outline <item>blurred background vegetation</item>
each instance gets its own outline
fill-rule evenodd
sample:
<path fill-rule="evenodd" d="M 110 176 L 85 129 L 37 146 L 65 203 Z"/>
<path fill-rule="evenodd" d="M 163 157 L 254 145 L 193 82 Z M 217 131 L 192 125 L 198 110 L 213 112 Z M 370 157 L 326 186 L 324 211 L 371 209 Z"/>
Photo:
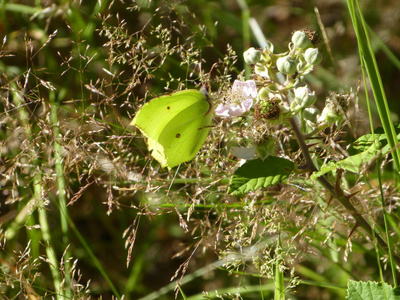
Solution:
<path fill-rule="evenodd" d="M 65 269 L 74 275 L 73 284 L 82 284 L 73 297 L 110 299 L 114 292 L 74 230 L 78 231 L 99 261 L 115 288 L 128 299 L 173 299 L 175 292 L 171 278 L 180 279 L 185 274 L 182 290 L 191 299 L 200 299 L 202 291 L 231 292 L 233 300 L 238 287 L 249 287 L 241 291 L 245 299 L 272 298 L 273 282 L 249 267 L 219 269 L 218 258 L 233 245 L 229 237 L 239 236 L 236 220 L 246 217 L 271 229 L 276 217 L 301 237 L 290 255 L 289 265 L 296 266 L 296 275 L 305 281 L 295 288 L 293 299 L 343 299 L 347 279 L 378 280 L 376 261 L 362 242 L 354 244 L 351 254 L 345 251 L 349 226 L 339 209 L 324 217 L 325 221 L 311 226 L 306 219 L 313 215 L 314 203 L 298 201 L 294 210 L 290 191 L 274 191 L 284 200 L 276 212 L 272 206 L 275 193 L 252 195 L 258 202 L 258 210 L 248 209 L 249 199 L 229 197 L 225 192 L 225 181 L 237 165 L 235 159 L 228 155 L 224 147 L 236 137 L 228 136 L 228 125 L 218 125 L 209 140 L 215 145 L 176 173 L 161 169 L 150 160 L 142 138 L 129 124 L 138 107 L 155 96 L 183 88 L 196 88 L 207 82 L 219 98 L 244 68 L 242 52 L 251 46 L 259 47 L 247 24 L 249 16 L 256 20 L 266 38 L 275 45 L 276 52 L 285 51 L 293 31 L 307 27 L 326 33 L 327 39 L 320 47 L 324 54 L 323 63 L 307 78 L 322 104 L 329 91 L 357 90 L 361 76 L 356 40 L 345 2 L 338 0 L 304 1 L 289 0 L 241 1 L 164 1 L 152 0 L 124 1 L 110 0 L 94 1 L 0 0 L 0 98 L 0 196 L 1 250 L 0 295 L 6 299 L 22 299 L 30 295 L 52 295 L 55 289 L 45 250 L 51 245 L 59 263 L 60 279 L 66 278 Z M 400 1 L 368 1 L 361 1 L 366 20 L 375 34 L 373 42 L 394 122 L 398 119 L 400 108 L 399 62 L 392 56 L 400 53 Z M 365 99 L 360 94 L 357 127 L 352 128 L 352 138 L 369 132 L 369 125 L 364 123 Z M 51 239 L 43 238 L 40 210 L 45 211 Z M 69 217 L 65 215 L 60 194 L 64 196 Z M 246 231 L 241 238 L 256 239 L 251 232 Z M 265 236 L 257 241 L 261 244 L 269 243 Z M 61 229 L 63 221 L 68 223 L 67 229 Z M 334 243 L 330 244 L 331 235 L 336 237 Z M 73 262 L 67 269 L 65 260 Z"/>

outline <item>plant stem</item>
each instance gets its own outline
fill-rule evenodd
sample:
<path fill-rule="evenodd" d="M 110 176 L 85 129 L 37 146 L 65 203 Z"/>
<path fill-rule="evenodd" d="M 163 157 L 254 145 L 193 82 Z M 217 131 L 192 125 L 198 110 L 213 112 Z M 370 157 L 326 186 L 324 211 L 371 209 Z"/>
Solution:
<path fill-rule="evenodd" d="M 37 152 L 34 147 L 31 152 L 34 168 L 32 171 L 33 175 L 33 193 L 32 200 L 34 204 L 34 207 L 38 207 L 39 222 L 45 247 L 50 269 L 53 277 L 53 281 L 57 297 L 57 299 L 64 299 L 64 295 L 61 286 L 61 278 L 59 272 L 59 264 L 56 255 L 56 253 L 52 245 L 51 238 L 45 202 L 44 202 L 41 170 L 41 163 Z M 19 107 L 19 118 L 24 128 L 26 137 L 30 143 L 34 143 L 33 138 L 33 133 L 31 125 L 29 122 L 29 114 L 24 103 L 22 92 L 19 92 L 18 87 L 15 83 L 12 83 L 11 88 L 13 99 L 17 107 Z M 26 82 L 29 76 L 29 69 L 25 78 Z"/>
<path fill-rule="evenodd" d="M 48 221 L 47 213 L 46 208 L 43 201 L 43 190 L 41 181 L 42 181 L 41 175 L 38 169 L 35 174 L 33 179 L 34 193 L 34 198 L 39 204 L 38 212 L 39 218 L 39 222 L 42 234 L 43 240 L 45 242 L 46 252 L 49 263 L 50 268 L 53 278 L 57 299 L 64 299 L 64 291 L 62 290 L 60 273 L 59 272 L 59 264 L 57 258 L 56 252 L 52 246 L 50 229 Z"/>
<path fill-rule="evenodd" d="M 237 0 L 237 2 L 241 8 L 242 14 L 242 26 L 243 46 L 243 51 L 244 51 L 250 47 L 250 28 L 249 24 L 250 16 L 250 11 L 248 6 L 245 0 Z M 245 78 L 249 78 L 252 71 L 251 70 L 250 66 L 247 64 L 245 64 Z"/>
<path fill-rule="evenodd" d="M 347 210 L 351 214 L 355 220 L 357 225 L 364 229 L 367 234 L 373 239 L 374 231 L 370 225 L 351 203 L 348 198 L 345 194 L 343 190 L 338 186 L 334 186 L 327 180 L 325 176 L 321 176 L 317 178 L 317 179 L 322 186 L 329 192 L 331 196 L 339 201 Z M 310 154 L 303 135 L 300 131 L 297 125 L 295 118 L 291 117 L 290 122 L 291 126 L 294 132 L 300 148 L 304 157 L 307 168 L 309 169 L 311 173 L 317 171 Z M 375 237 L 379 246 L 387 253 L 387 243 L 377 234 L 375 234 Z M 396 255 L 394 257 L 398 265 L 400 265 L 400 258 Z"/>
<path fill-rule="evenodd" d="M 61 228 L 63 235 L 63 246 L 68 247 L 69 242 L 68 231 L 68 222 L 65 216 L 68 215 L 66 195 L 66 181 L 64 175 L 64 168 L 62 152 L 61 140 L 60 136 L 61 134 L 59 126 L 58 111 L 58 107 L 55 102 L 55 91 L 50 91 L 49 98 L 51 103 L 51 107 L 50 120 L 52 124 L 54 138 L 53 149 L 54 156 L 55 160 L 55 169 L 57 177 L 58 197 L 58 205 L 60 212 Z M 70 271 L 71 269 L 71 265 L 69 261 L 70 255 L 68 250 L 66 250 L 64 258 L 64 266 L 66 287 L 65 291 L 67 297 L 72 298 L 72 292 L 70 287 L 71 279 Z"/>
<path fill-rule="evenodd" d="M 281 235 L 280 226 L 278 223 L 278 239 L 277 243 L 276 254 L 277 258 L 275 264 L 275 283 L 274 300 L 285 300 L 285 294 L 284 273 L 282 267 L 283 261 L 281 257 L 282 246 Z"/>
<path fill-rule="evenodd" d="M 377 170 L 379 182 L 381 201 L 384 225 L 387 242 L 389 258 L 389 263 L 391 268 L 393 279 L 393 283 L 396 288 L 398 285 L 396 275 L 396 267 L 394 263 L 392 249 L 391 241 L 390 237 L 388 220 L 387 215 L 388 214 L 386 210 L 385 209 L 385 200 L 382 180 L 381 171 L 378 164 L 377 166 Z M 377 160 L 380 161 L 380 159 Z"/>

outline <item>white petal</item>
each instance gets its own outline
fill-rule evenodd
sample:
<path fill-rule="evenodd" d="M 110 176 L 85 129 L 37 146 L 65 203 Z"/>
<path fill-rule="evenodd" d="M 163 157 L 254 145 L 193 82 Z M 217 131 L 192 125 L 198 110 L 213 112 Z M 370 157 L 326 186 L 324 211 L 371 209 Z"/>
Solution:
<path fill-rule="evenodd" d="M 241 102 L 241 107 L 243 111 L 244 112 L 248 112 L 251 108 L 253 105 L 253 99 L 251 98 L 249 98 Z"/>
<path fill-rule="evenodd" d="M 235 104 L 230 104 L 222 105 L 224 104 L 219 104 L 216 109 L 215 111 L 218 116 L 225 117 L 236 116 L 240 116 L 242 115 L 244 111 L 243 110 L 241 107 Z"/>
<path fill-rule="evenodd" d="M 252 80 L 248 80 L 244 82 L 237 80 L 235 80 L 233 85 L 232 88 L 232 92 L 235 93 L 240 93 L 243 98 L 255 98 L 257 95 L 257 90 L 255 81 Z"/>
<path fill-rule="evenodd" d="M 215 111 L 216 115 L 223 117 L 229 117 L 229 109 L 227 105 L 220 104 L 216 107 Z"/>
<path fill-rule="evenodd" d="M 257 94 L 257 89 L 255 81 L 251 80 L 248 80 L 244 83 L 246 83 L 246 86 L 244 90 L 249 98 L 256 98 Z"/>

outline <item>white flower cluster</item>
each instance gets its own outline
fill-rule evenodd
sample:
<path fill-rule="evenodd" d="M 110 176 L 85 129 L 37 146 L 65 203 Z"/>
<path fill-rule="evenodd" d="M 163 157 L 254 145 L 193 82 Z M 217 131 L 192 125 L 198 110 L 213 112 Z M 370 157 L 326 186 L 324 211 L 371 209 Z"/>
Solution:
<path fill-rule="evenodd" d="M 245 63 L 251 65 L 254 71 L 253 80 L 242 81 L 236 80 L 225 98 L 224 102 L 218 105 L 215 111 L 218 116 L 226 118 L 231 117 L 240 117 L 246 114 L 252 114 L 253 119 L 258 120 L 263 119 L 269 122 L 280 123 L 290 118 L 298 115 L 302 124 L 301 128 L 305 134 L 317 128 L 321 129 L 334 123 L 338 123 L 342 120 L 332 102 L 328 103 L 321 113 L 314 106 L 317 99 L 315 92 L 311 90 L 304 80 L 304 76 L 312 71 L 314 67 L 322 61 L 322 56 L 316 45 L 320 42 L 317 33 L 310 29 L 303 29 L 293 33 L 287 52 L 277 54 L 273 53 L 274 48 L 272 44 L 268 48 L 261 50 L 251 47 L 243 53 Z M 234 148 L 235 153 L 248 150 L 246 154 L 246 160 L 256 152 L 260 157 L 266 157 L 273 153 L 273 144 L 269 139 L 266 143 L 248 148 Z"/>

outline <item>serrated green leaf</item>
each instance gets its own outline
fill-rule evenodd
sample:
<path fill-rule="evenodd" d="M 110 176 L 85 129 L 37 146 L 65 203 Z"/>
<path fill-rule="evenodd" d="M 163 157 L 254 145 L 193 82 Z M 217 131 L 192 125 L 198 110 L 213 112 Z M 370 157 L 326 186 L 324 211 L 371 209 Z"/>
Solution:
<path fill-rule="evenodd" d="M 353 155 L 343 160 L 336 162 L 331 161 L 326 164 L 322 165 L 320 171 L 315 172 L 311 175 L 311 179 L 315 179 L 329 172 L 334 171 L 339 168 L 347 170 L 355 173 L 359 172 L 362 165 L 370 162 L 376 158 L 376 157 L 380 150 L 382 155 L 388 154 L 391 150 L 388 144 L 387 137 L 382 127 L 380 127 L 375 130 L 374 134 L 369 134 L 362 136 L 355 141 L 351 146 L 348 153 L 354 154 Z M 400 139 L 400 124 L 395 124 L 395 129 L 399 139 Z"/>
<path fill-rule="evenodd" d="M 260 188 L 264 188 L 275 185 L 282 182 L 284 180 L 291 174 L 294 169 L 294 165 L 291 161 L 278 157 L 270 156 L 264 160 L 258 159 L 247 161 L 245 164 L 238 168 L 231 178 L 228 192 L 234 195 L 245 194 L 251 191 L 254 191 Z"/>
<path fill-rule="evenodd" d="M 396 289 L 385 283 L 369 282 L 360 282 L 349 280 L 348 282 L 347 299 L 350 300 L 400 300 L 400 291 L 397 287 Z"/>
<path fill-rule="evenodd" d="M 322 165 L 320 171 L 315 172 L 311 175 L 311 179 L 315 180 L 317 178 L 331 171 L 333 171 L 339 168 L 342 169 L 347 170 L 354 173 L 359 173 L 361 166 L 374 160 L 379 152 L 380 148 L 379 142 L 378 142 L 369 145 L 369 146 L 365 151 L 355 155 L 349 157 L 343 160 L 337 162 L 331 161 L 326 164 Z"/>
<path fill-rule="evenodd" d="M 331 171 L 333 171 L 337 169 L 338 168 L 337 163 L 338 162 L 332 161 L 329 162 L 321 166 L 320 170 L 316 172 L 312 173 L 313 174 L 309 177 L 313 180 L 315 180 L 319 177 Z"/>
<path fill-rule="evenodd" d="M 373 143 L 376 139 L 377 140 L 383 149 L 382 153 L 383 155 L 387 154 L 390 150 L 389 146 L 387 146 L 388 144 L 387 137 L 382 127 L 380 127 L 375 130 L 374 129 L 374 134 L 367 134 L 360 137 L 352 144 L 349 150 L 350 153 L 353 154 L 360 152 L 366 151 Z M 399 124 L 394 124 L 395 128 L 396 134 L 398 134 L 398 138 L 400 138 L 400 124 L 398 123 Z"/>

